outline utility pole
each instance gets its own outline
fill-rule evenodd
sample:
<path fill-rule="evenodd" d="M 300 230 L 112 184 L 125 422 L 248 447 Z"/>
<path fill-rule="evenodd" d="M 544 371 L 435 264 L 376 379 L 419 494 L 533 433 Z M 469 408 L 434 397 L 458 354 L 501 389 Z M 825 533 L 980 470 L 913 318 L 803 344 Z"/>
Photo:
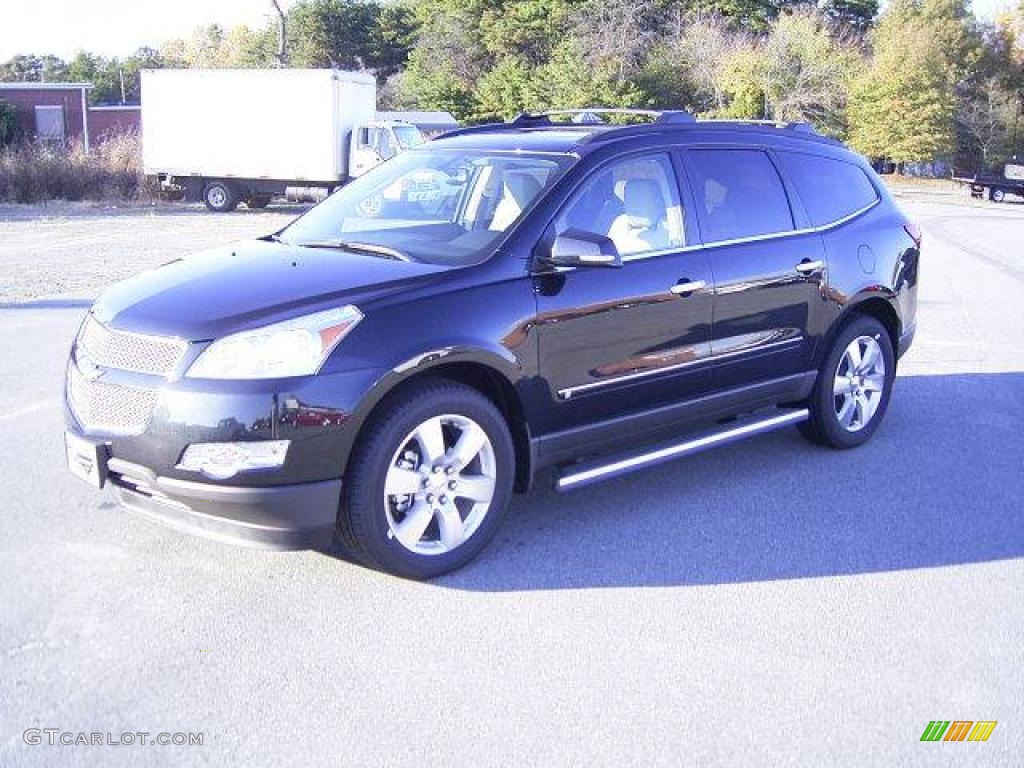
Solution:
<path fill-rule="evenodd" d="M 286 16 L 279 4 L 278 0 L 270 0 L 278 18 L 278 49 L 276 55 L 278 68 L 284 68 L 288 66 L 287 43 Z"/>

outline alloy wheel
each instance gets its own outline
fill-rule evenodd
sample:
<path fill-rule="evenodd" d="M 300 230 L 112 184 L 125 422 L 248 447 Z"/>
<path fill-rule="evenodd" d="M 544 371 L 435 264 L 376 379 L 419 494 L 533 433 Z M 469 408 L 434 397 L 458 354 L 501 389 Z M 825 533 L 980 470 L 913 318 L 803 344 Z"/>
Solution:
<path fill-rule="evenodd" d="M 389 529 L 388 538 L 398 540 L 406 550 L 423 555 L 440 555 L 449 553 L 467 541 L 480 526 L 488 512 L 495 491 L 496 463 L 494 448 L 485 431 L 472 419 L 462 415 L 446 414 L 427 419 L 406 436 L 392 457 L 384 482 L 384 505 Z"/>
<path fill-rule="evenodd" d="M 841 358 L 834 378 L 833 391 L 835 413 L 840 425 L 849 432 L 857 432 L 869 424 L 877 411 L 882 400 L 885 384 L 886 366 L 881 347 L 876 339 L 870 336 L 859 336 L 848 345 Z"/>

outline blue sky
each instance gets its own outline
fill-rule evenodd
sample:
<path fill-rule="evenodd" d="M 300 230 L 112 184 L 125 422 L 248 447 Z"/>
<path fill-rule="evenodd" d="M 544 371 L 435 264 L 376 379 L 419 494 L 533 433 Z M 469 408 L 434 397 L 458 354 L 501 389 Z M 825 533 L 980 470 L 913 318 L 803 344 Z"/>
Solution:
<path fill-rule="evenodd" d="M 157 46 L 165 39 L 187 36 L 198 25 L 214 22 L 230 27 L 238 24 L 261 25 L 272 11 L 268 0 L 128 0 L 38 0 L 17 4 L 3 13 L 3 22 L 0 26 L 0 62 L 18 53 L 53 53 L 69 59 L 80 48 L 106 55 L 126 55 L 143 45 Z M 983 18 L 992 18 L 1002 9 L 1010 6 L 1015 0 L 974 0 L 974 8 Z M 296 0 L 282 0 L 282 8 L 293 4 Z"/>

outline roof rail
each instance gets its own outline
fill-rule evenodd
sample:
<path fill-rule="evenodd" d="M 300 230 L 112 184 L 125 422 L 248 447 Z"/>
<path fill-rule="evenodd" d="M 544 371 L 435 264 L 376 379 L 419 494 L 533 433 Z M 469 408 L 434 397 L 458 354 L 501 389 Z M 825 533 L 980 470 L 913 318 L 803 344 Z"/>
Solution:
<path fill-rule="evenodd" d="M 666 110 L 623 108 L 587 107 L 583 108 L 550 110 L 541 112 L 522 112 L 509 123 L 517 126 L 544 124 L 551 124 L 551 116 L 560 116 L 575 115 L 572 122 L 578 124 L 601 124 L 601 115 L 625 115 L 647 117 L 653 118 L 653 122 L 662 123 L 690 123 L 695 122 L 694 116 L 682 110 Z"/>
<path fill-rule="evenodd" d="M 572 109 L 562 109 L 539 112 L 522 112 L 510 121 L 501 123 L 491 123 L 457 129 L 443 134 L 445 138 L 471 134 L 493 132 L 511 129 L 556 127 L 577 128 L 600 125 L 613 130 L 591 132 L 579 141 L 584 144 L 599 143 L 685 125 L 695 128 L 710 124 L 727 128 L 731 126 L 743 126 L 773 128 L 799 133 L 823 142 L 839 144 L 837 140 L 819 133 L 811 123 L 779 120 L 738 118 L 720 118 L 698 119 L 685 110 L 668 110 L 589 107 Z M 629 125 L 609 124 L 601 119 L 601 115 L 630 115 L 653 118 L 648 122 L 643 122 Z M 551 117 L 574 116 L 570 122 L 554 122 Z"/>
<path fill-rule="evenodd" d="M 449 138 L 471 134 L 491 132 L 505 130 L 510 127 L 510 123 L 501 122 L 503 123 L 488 123 L 457 128 L 440 134 L 437 138 Z"/>
<path fill-rule="evenodd" d="M 745 125 L 766 126 L 774 127 L 808 133 L 817 134 L 816 130 L 812 124 L 806 122 L 763 119 L 729 118 L 711 118 L 707 119 L 701 119 L 699 123 L 719 123 Z"/>

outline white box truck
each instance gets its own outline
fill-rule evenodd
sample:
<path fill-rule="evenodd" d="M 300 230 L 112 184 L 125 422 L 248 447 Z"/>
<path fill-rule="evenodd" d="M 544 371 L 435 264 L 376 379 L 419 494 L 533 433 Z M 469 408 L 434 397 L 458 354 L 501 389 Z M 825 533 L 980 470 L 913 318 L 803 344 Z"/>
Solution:
<path fill-rule="evenodd" d="M 165 189 L 183 190 L 186 199 L 202 199 L 211 211 L 231 211 L 242 201 L 252 208 L 264 208 L 274 196 L 303 201 L 321 199 L 333 189 L 405 149 L 424 141 L 418 129 L 409 122 L 376 120 L 376 82 L 371 74 L 325 69 L 258 69 L 180 70 L 143 70 L 141 84 L 144 173 L 156 177 Z"/>

